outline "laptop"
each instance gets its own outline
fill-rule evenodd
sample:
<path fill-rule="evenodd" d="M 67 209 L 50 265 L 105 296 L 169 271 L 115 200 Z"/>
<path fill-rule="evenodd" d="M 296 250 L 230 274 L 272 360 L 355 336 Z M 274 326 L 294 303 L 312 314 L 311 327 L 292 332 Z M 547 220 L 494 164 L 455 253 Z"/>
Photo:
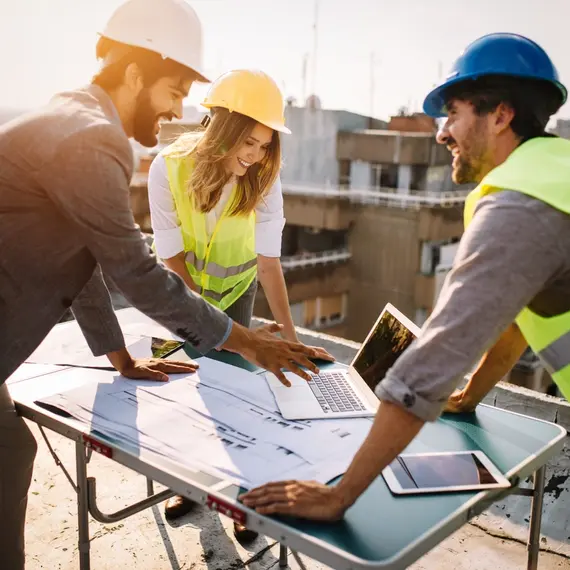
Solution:
<path fill-rule="evenodd" d="M 312 379 L 308 382 L 291 372 L 286 372 L 285 375 L 291 383 L 290 387 L 283 386 L 274 374 L 266 372 L 265 376 L 283 418 L 291 420 L 369 417 L 374 416 L 379 406 L 379 400 L 373 391 L 398 358 L 420 333 L 420 328 L 391 304 L 387 304 L 372 328 L 348 369 L 333 367 L 323 370 L 317 375 L 310 373 Z"/>

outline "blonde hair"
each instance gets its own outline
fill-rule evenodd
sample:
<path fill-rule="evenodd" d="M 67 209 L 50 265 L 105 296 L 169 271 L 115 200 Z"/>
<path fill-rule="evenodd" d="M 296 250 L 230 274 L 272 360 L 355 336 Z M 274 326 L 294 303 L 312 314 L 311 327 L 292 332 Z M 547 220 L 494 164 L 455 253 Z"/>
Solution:
<path fill-rule="evenodd" d="M 183 134 L 172 145 L 171 152 L 179 156 L 186 156 L 192 159 L 193 166 L 188 185 L 188 191 L 197 209 L 204 214 L 211 211 L 219 201 L 224 187 L 232 176 L 225 169 L 225 161 L 235 156 L 256 125 L 256 121 L 250 117 L 219 107 L 212 110 L 212 118 L 205 130 Z M 265 155 L 261 161 L 249 167 L 245 175 L 238 178 L 236 197 L 229 211 L 230 215 L 246 215 L 252 212 L 267 193 L 277 178 L 281 164 L 281 154 L 279 134 L 275 130 Z"/>

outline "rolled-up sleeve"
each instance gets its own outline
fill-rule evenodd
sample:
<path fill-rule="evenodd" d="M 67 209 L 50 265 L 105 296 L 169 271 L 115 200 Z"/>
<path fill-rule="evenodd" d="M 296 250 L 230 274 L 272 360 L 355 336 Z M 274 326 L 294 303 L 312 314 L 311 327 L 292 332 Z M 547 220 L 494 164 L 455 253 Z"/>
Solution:
<path fill-rule="evenodd" d="M 282 186 L 279 176 L 256 210 L 256 237 L 255 241 L 256 253 L 267 257 L 281 257 L 282 234 L 285 223 L 283 204 Z"/>
<path fill-rule="evenodd" d="M 379 399 L 397 403 L 425 421 L 433 421 L 439 417 L 449 396 L 483 355 L 514 320 L 523 307 L 527 306 L 562 264 L 556 229 L 551 229 L 534 209 L 530 198 L 508 197 L 513 192 L 502 192 L 498 196 L 488 197 L 481 201 L 475 217 L 461 240 L 453 267 L 446 279 L 433 313 L 426 322 L 421 334 L 402 355 L 376 387 L 375 392 Z M 533 228 L 532 231 L 521 231 L 521 228 Z"/>
<path fill-rule="evenodd" d="M 168 259 L 173 257 L 184 250 L 182 234 L 174 200 L 169 185 L 166 162 L 163 156 L 159 154 L 154 159 L 149 170 L 148 183 L 149 205 L 156 250 L 159 257 L 163 259 Z"/>

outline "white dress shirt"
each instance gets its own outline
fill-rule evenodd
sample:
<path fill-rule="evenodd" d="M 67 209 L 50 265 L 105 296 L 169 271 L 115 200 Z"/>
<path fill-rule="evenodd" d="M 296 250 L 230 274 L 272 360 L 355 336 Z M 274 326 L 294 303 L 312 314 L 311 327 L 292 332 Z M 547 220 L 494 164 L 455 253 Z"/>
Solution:
<path fill-rule="evenodd" d="M 180 227 L 180 223 L 172 194 L 170 190 L 165 159 L 160 153 L 153 161 L 149 170 L 148 187 L 150 212 L 157 253 L 160 258 L 165 259 L 173 257 L 184 250 L 182 233 Z M 256 253 L 268 257 L 280 257 L 282 234 L 285 223 L 281 182 L 279 177 L 256 209 L 255 244 Z M 230 196 L 233 183 L 229 183 L 224 188 L 221 198 L 217 204 L 206 216 L 206 229 L 209 236 L 213 233 L 216 224 Z"/>

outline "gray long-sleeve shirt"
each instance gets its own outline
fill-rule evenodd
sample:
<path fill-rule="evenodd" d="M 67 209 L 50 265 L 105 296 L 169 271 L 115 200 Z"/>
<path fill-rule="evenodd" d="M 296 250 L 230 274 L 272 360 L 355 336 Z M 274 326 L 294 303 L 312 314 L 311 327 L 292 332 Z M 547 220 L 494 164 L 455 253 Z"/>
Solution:
<path fill-rule="evenodd" d="M 449 396 L 484 353 L 514 320 L 525 305 L 542 317 L 554 316 L 570 311 L 570 217 L 540 201 L 517 192 L 504 191 L 489 195 L 478 202 L 476 212 L 460 243 L 452 271 L 448 274 L 434 311 L 423 327 L 421 335 L 396 362 L 375 390 L 379 398 L 398 403 L 423 420 L 434 420 L 440 415 Z"/>
<path fill-rule="evenodd" d="M 68 307 L 72 309 L 95 356 L 123 348 L 124 342 L 100 269 L 131 304 L 189 342 L 203 353 L 224 343 L 231 329 L 231 320 L 186 287 L 182 279 L 159 264 L 141 236 L 130 209 L 129 184 L 133 168 L 132 150 L 112 101 L 101 88 L 93 86 L 56 96 L 46 108 L 23 116 L 0 127 L 0 384 L 31 354 Z"/>

